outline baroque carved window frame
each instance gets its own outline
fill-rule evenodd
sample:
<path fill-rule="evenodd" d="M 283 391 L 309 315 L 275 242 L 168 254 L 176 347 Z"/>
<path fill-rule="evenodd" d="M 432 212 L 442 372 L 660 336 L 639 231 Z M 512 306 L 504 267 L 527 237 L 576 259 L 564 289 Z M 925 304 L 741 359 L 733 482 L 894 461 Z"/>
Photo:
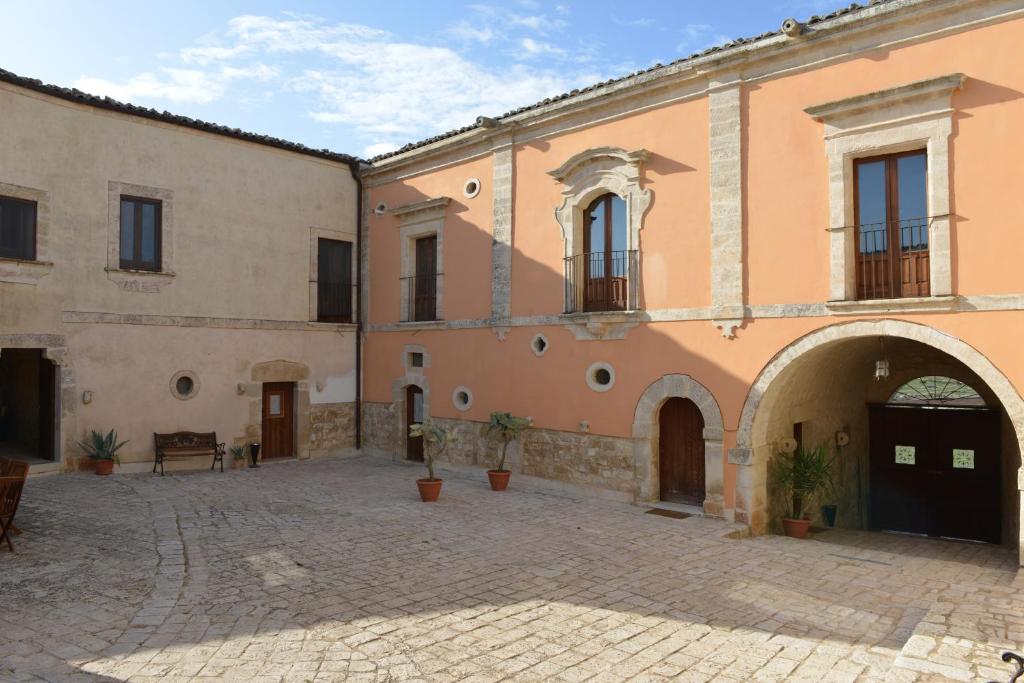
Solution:
<path fill-rule="evenodd" d="M 930 297 L 886 300 L 883 305 L 888 309 L 909 306 L 933 308 L 953 305 L 951 272 L 952 268 L 950 199 L 951 189 L 949 140 L 953 130 L 952 93 L 964 86 L 966 75 L 955 73 L 807 108 L 805 112 L 824 124 L 829 173 L 830 233 L 830 259 L 829 308 L 836 313 L 860 313 L 880 303 L 856 301 L 856 242 L 854 232 L 854 161 L 858 158 L 923 149 L 927 152 L 927 188 L 929 228 Z"/>

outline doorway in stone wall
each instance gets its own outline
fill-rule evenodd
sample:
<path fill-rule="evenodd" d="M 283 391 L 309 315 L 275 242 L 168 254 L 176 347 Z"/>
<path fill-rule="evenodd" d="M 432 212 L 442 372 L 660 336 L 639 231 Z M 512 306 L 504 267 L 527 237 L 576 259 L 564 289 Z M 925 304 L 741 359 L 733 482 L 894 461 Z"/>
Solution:
<path fill-rule="evenodd" d="M 295 382 L 267 382 L 263 384 L 262 437 L 262 458 L 269 459 L 294 457 L 295 451 Z"/>
<path fill-rule="evenodd" d="M 705 499 L 705 465 L 704 420 L 700 410 L 694 402 L 686 398 L 674 397 L 665 401 L 659 412 L 659 476 L 661 500 L 701 507 Z"/>
<path fill-rule="evenodd" d="M 409 435 L 409 427 L 413 424 L 422 422 L 424 418 L 424 394 L 420 387 L 410 384 L 406 389 L 405 401 L 406 415 L 404 432 L 406 441 L 406 459 L 422 463 L 424 459 L 424 445 L 422 436 L 413 437 Z"/>
<path fill-rule="evenodd" d="M 56 441 L 57 372 L 54 364 L 44 356 L 44 349 L 22 348 L 4 348 L 0 354 L 0 456 L 11 457 L 32 462 L 51 462 L 57 460 Z"/>

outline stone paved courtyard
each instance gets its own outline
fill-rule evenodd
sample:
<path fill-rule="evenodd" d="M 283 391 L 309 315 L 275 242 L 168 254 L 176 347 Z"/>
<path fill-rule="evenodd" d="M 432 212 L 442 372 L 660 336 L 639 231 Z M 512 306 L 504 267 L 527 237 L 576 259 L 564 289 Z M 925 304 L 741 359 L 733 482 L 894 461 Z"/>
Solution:
<path fill-rule="evenodd" d="M 1011 669 L 997 658 L 1002 649 L 1024 646 L 1024 591 L 1013 554 L 1004 549 L 877 534 L 829 531 L 805 542 L 776 537 L 734 539 L 732 524 L 702 518 L 676 519 L 647 514 L 643 508 L 581 496 L 543 492 L 519 478 L 505 494 L 488 491 L 484 475 L 447 474 L 440 503 L 421 504 L 413 484 L 421 469 L 370 457 L 270 465 L 254 471 L 101 477 L 83 474 L 31 478 L 23 499 L 15 554 L 0 551 L 0 681 L 378 681 L 947 680 L 1006 680 Z"/>

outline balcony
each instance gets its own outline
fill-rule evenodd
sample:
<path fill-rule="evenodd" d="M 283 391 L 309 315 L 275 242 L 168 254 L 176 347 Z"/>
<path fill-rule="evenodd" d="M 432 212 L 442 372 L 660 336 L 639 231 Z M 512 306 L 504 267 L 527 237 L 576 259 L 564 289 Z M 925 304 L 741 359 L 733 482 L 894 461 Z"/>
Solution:
<path fill-rule="evenodd" d="M 347 283 L 335 283 L 319 282 L 317 286 L 317 321 L 333 323 L 353 323 L 355 306 L 358 295 L 358 285 Z"/>
<path fill-rule="evenodd" d="M 628 311 L 637 310 L 638 254 L 636 250 L 583 253 L 564 259 L 565 275 L 565 314 L 608 311 Z"/>
<path fill-rule="evenodd" d="M 857 300 L 868 300 L 923 297 L 930 297 L 929 231 L 930 217 L 894 220 L 856 226 L 857 246 L 856 260 Z"/>
<path fill-rule="evenodd" d="M 421 322 L 438 320 L 437 309 L 437 301 L 438 283 L 442 273 L 429 272 L 401 278 L 401 283 L 403 295 L 403 303 L 401 315 L 401 322 Z"/>

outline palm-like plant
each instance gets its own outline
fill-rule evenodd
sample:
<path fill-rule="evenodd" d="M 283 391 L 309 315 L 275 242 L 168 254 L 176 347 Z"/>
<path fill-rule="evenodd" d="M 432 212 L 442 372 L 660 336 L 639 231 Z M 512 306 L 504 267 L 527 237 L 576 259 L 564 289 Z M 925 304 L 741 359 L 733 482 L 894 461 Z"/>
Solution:
<path fill-rule="evenodd" d="M 500 460 L 495 471 L 504 472 L 508 446 L 526 429 L 532 425 L 532 419 L 528 417 L 519 417 L 507 412 L 495 412 L 490 413 L 490 422 L 487 428 L 487 434 L 497 436 L 502 441 Z"/>
<path fill-rule="evenodd" d="M 78 441 L 79 445 L 86 453 L 89 458 L 95 460 L 111 460 L 120 465 L 120 461 L 117 453 L 128 441 L 117 442 L 117 432 L 113 429 L 105 436 L 95 430 L 91 430 L 87 441 Z"/>
<path fill-rule="evenodd" d="M 229 450 L 232 456 L 233 460 L 245 460 L 245 454 L 244 447 L 239 445 L 231 446 Z"/>
<path fill-rule="evenodd" d="M 835 461 L 835 455 L 829 454 L 823 445 L 808 450 L 800 447 L 790 454 L 780 453 L 776 455 L 773 464 L 773 476 L 776 484 L 790 494 L 791 510 L 791 519 L 802 519 L 806 502 L 817 495 L 833 490 L 833 468 Z"/>
<path fill-rule="evenodd" d="M 427 467 L 429 480 L 435 480 L 433 467 L 435 459 L 440 458 L 454 437 L 454 429 L 443 426 L 432 420 L 422 423 L 415 423 L 409 426 L 409 437 L 423 437 L 429 447 L 432 443 L 436 448 L 424 448 L 424 463 Z"/>

